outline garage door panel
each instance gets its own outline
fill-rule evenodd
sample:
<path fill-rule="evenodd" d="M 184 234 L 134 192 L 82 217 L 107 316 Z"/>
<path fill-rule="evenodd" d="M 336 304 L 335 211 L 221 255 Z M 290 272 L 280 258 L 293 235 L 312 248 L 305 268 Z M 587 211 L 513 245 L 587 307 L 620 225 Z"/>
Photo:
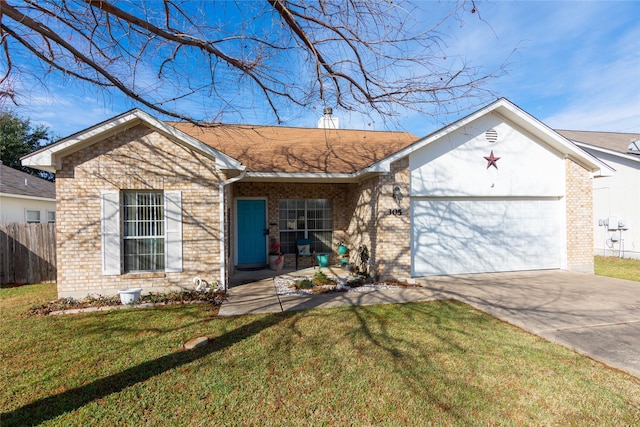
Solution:
<path fill-rule="evenodd" d="M 559 224 L 559 203 L 557 199 L 539 200 L 412 200 L 413 241 L 412 246 L 413 275 L 454 274 L 556 268 L 560 267 L 561 230 Z"/>

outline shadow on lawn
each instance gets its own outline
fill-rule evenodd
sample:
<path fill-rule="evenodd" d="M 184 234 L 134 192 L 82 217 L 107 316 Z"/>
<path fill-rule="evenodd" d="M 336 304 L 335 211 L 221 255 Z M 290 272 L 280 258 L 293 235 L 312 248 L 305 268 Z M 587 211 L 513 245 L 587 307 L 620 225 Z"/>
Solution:
<path fill-rule="evenodd" d="M 290 315 L 285 313 L 265 317 L 238 328 L 212 340 L 206 347 L 190 351 L 179 351 L 132 367 L 116 374 L 95 381 L 86 385 L 66 391 L 62 393 L 38 400 L 9 412 L 0 414 L 1 425 L 5 427 L 14 425 L 27 426 L 34 426 L 68 412 L 76 410 L 93 401 L 114 393 L 170 370 L 192 362 L 213 353 L 220 351 L 260 332 L 280 322 Z"/>

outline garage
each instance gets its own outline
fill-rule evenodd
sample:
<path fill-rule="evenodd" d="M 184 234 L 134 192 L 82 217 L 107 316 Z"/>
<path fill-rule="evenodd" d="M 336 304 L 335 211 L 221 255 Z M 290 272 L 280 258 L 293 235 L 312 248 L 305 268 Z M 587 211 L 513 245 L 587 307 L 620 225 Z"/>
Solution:
<path fill-rule="evenodd" d="M 505 198 L 501 199 L 485 198 L 416 198 L 411 201 L 412 235 L 412 276 L 546 269 L 556 269 L 561 267 L 564 242 L 561 203 L 558 197 L 546 198 Z"/>

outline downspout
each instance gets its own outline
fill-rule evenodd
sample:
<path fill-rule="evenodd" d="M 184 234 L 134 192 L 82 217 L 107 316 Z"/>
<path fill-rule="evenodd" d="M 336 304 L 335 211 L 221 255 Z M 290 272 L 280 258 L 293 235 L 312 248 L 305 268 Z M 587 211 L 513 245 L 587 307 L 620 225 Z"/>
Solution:
<path fill-rule="evenodd" d="M 220 283 L 222 284 L 225 291 L 227 290 L 226 271 L 226 258 L 225 235 L 226 237 L 225 228 L 225 202 L 224 191 L 226 186 L 243 179 L 246 173 L 246 170 L 242 170 L 241 174 L 236 177 L 223 181 L 219 185 L 219 211 L 220 233 Z"/>

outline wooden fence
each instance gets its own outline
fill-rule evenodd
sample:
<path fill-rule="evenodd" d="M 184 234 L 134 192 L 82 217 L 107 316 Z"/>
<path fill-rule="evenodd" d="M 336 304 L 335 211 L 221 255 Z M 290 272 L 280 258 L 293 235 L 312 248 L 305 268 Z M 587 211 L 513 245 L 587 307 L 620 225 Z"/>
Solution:
<path fill-rule="evenodd" d="M 0 285 L 9 284 L 20 284 L 50 282 L 56 282 L 56 243 L 55 224 L 0 223 Z"/>

